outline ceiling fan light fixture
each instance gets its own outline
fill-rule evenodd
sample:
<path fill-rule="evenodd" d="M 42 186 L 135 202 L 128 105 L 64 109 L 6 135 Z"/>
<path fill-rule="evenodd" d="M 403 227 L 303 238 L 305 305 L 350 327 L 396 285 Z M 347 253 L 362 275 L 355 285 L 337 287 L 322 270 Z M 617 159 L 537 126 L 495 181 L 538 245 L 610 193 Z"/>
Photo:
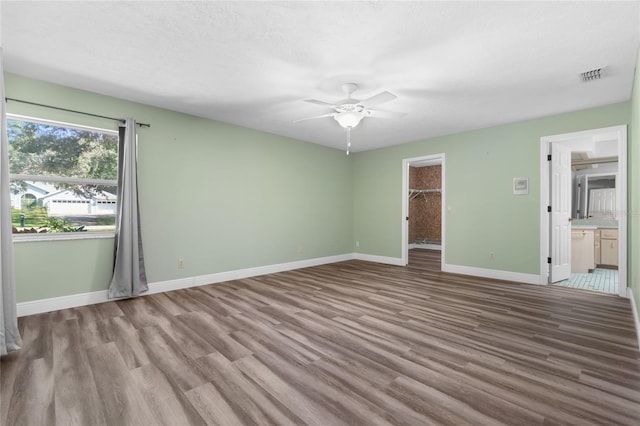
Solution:
<path fill-rule="evenodd" d="M 315 104 L 332 108 L 334 112 L 324 114 L 300 119 L 294 122 L 297 122 L 326 117 L 332 117 L 341 127 L 346 129 L 347 139 L 346 154 L 349 155 L 351 147 L 351 130 L 357 126 L 364 117 L 388 117 L 393 116 L 393 113 L 369 109 L 370 106 L 374 106 L 394 100 L 397 96 L 387 91 L 381 92 L 364 100 L 359 100 L 352 97 L 352 93 L 358 89 L 358 85 L 354 83 L 347 83 L 342 86 L 343 91 L 348 97 L 333 104 L 315 99 L 308 99 L 305 101 Z"/>
<path fill-rule="evenodd" d="M 365 115 L 361 112 L 344 112 L 334 115 L 333 118 L 339 123 L 341 127 L 346 128 L 351 128 L 356 127 Z"/>

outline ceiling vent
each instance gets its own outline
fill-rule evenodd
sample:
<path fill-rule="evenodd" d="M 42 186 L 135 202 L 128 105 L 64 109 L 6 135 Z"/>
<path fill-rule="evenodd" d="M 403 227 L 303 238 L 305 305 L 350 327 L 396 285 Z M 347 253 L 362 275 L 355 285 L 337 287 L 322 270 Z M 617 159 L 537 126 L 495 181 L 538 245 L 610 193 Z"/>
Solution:
<path fill-rule="evenodd" d="M 604 69 L 605 68 L 599 68 L 587 71 L 580 74 L 580 77 L 583 82 L 587 82 L 600 79 L 603 77 Z"/>

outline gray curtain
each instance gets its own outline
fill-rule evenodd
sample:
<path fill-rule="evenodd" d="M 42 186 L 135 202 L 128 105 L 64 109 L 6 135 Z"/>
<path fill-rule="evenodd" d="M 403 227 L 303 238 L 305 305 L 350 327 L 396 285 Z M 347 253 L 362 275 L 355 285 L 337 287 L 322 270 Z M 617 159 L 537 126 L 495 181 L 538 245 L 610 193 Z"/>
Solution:
<path fill-rule="evenodd" d="M 109 298 L 116 298 L 136 296 L 148 290 L 144 264 L 142 241 L 140 226 L 137 183 L 137 158 L 136 121 L 128 117 L 124 125 L 120 127 L 119 137 L 118 190 L 117 198 L 118 214 L 116 220 L 115 259 L 113 276 L 109 289 Z"/>
<path fill-rule="evenodd" d="M 6 125 L 6 115 L 2 57 L 2 48 L 0 48 L 0 102 L 1 106 L 0 118 L 1 122 L 0 137 L 0 276 L 1 280 L 0 291 L 0 356 L 20 349 L 21 341 L 17 323 L 17 310 L 15 292 L 14 263 L 11 216 L 7 130 Z"/>

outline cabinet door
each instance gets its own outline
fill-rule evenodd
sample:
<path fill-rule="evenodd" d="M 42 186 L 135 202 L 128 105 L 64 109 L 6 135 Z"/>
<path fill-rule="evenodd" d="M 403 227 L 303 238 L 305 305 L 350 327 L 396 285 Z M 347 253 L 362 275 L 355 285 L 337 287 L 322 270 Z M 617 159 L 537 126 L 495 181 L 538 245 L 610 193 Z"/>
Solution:
<path fill-rule="evenodd" d="M 618 243 L 617 239 L 607 239 L 601 238 L 601 246 L 600 250 L 601 254 L 601 264 L 605 265 L 618 266 Z"/>
<path fill-rule="evenodd" d="M 595 268 L 594 243 L 594 230 L 582 230 L 578 229 L 571 232 L 571 273 L 586 273 Z"/>

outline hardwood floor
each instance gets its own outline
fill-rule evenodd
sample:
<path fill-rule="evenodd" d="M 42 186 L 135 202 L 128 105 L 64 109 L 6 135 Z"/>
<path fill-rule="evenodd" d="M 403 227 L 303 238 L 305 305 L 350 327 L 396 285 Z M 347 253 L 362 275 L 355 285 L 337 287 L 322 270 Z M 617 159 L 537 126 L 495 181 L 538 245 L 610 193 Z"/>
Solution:
<path fill-rule="evenodd" d="M 2 359 L 0 366 L 0 424 L 5 425 L 322 425 L 532 425 L 573 424 L 640 425 L 640 363 L 629 301 L 616 296 L 556 287 L 519 284 L 440 273 L 438 251 L 412 250 L 408 268 L 351 261 L 20 318 L 19 324 L 24 341 L 23 350 Z"/>

